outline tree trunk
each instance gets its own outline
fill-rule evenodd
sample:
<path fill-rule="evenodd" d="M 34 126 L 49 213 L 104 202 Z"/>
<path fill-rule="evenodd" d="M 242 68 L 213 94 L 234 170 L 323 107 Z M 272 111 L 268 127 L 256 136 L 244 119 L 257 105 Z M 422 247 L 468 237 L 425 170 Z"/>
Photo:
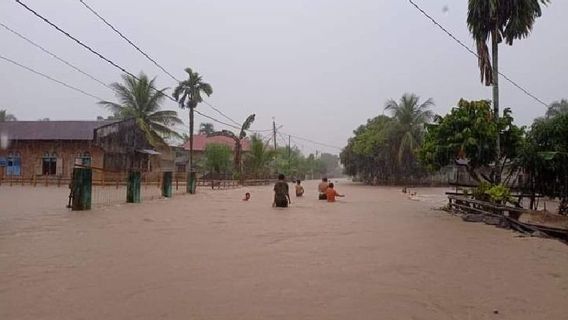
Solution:
<path fill-rule="evenodd" d="M 193 150 L 194 117 L 194 110 L 195 106 L 190 104 L 189 119 L 189 127 L 190 125 L 189 132 L 189 142 L 190 146 L 189 157 L 189 164 L 187 182 L 186 191 L 191 194 L 195 194 L 196 175 L 193 168 L 193 155 L 194 151 Z"/>
<path fill-rule="evenodd" d="M 239 176 L 239 179 L 241 183 L 244 181 L 243 175 L 242 164 L 241 156 L 242 154 L 242 145 L 240 140 L 237 140 L 235 146 L 235 162 L 234 164 Z"/>
<path fill-rule="evenodd" d="M 500 115 L 499 108 L 499 87 L 498 82 L 499 78 L 498 69 L 498 31 L 496 27 L 492 34 L 492 63 L 493 71 L 492 69 L 493 85 L 493 98 L 494 120 L 497 126 L 499 125 L 499 119 Z M 496 154 L 494 166 L 494 180 L 497 185 L 501 182 L 501 173 L 498 169 L 501 155 L 500 138 L 500 130 L 498 130 L 496 140 Z"/>
<path fill-rule="evenodd" d="M 194 118 L 194 106 L 190 107 L 189 118 L 189 141 L 190 145 L 189 162 L 189 172 L 193 172 L 193 146 Z"/>

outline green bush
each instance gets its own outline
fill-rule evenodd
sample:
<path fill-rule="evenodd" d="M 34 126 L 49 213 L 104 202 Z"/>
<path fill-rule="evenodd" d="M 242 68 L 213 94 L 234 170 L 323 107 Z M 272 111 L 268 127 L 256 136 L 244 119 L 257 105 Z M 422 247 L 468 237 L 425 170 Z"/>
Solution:
<path fill-rule="evenodd" d="M 497 203 L 501 204 L 505 204 L 506 202 L 510 201 L 511 195 L 510 189 L 505 186 L 501 184 L 497 185 L 495 185 L 490 188 L 487 192 L 489 196 L 491 201 Z"/>
<path fill-rule="evenodd" d="M 490 201 L 491 199 L 488 193 L 488 191 L 492 188 L 491 184 L 490 184 L 486 182 L 481 182 L 478 187 L 472 190 L 472 194 L 474 199 L 482 201 Z"/>

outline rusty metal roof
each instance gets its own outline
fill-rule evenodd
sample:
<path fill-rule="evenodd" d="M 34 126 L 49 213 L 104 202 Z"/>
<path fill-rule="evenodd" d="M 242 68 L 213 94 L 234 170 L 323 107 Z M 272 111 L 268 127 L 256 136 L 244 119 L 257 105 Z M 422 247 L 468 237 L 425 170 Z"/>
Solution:
<path fill-rule="evenodd" d="M 0 122 L 0 135 L 7 135 L 9 140 L 93 140 L 94 136 L 94 130 L 99 127 L 110 124 L 117 121 L 102 120 L 104 121 L 20 121 Z"/>

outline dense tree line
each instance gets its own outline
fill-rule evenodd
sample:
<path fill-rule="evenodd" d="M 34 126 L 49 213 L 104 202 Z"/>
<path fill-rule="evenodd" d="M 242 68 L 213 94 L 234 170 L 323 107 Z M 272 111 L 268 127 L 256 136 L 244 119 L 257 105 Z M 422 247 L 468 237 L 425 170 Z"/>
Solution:
<path fill-rule="evenodd" d="M 346 174 L 357 177 L 367 182 L 398 183 L 403 184 L 414 181 L 418 177 L 435 172 L 447 166 L 462 166 L 473 180 L 480 184 L 502 188 L 512 187 L 525 194 L 531 195 L 531 208 L 537 195 L 550 196 L 561 200 L 560 212 L 565 213 L 568 209 L 568 102 L 564 100 L 552 103 L 543 118 L 537 118 L 529 128 L 516 126 L 510 108 L 505 108 L 502 116 L 497 121 L 489 100 L 467 101 L 462 99 L 447 115 L 431 117 L 427 107 L 416 108 L 419 104 L 417 98 L 406 95 L 398 105 L 399 109 L 390 116 L 380 115 L 357 128 L 340 155 Z M 400 116 L 402 114 L 415 114 L 415 117 Z M 497 144 L 498 139 L 502 143 L 499 151 Z M 403 120 L 411 117 L 416 121 Z"/>
<path fill-rule="evenodd" d="M 430 109 L 433 105 L 431 98 L 420 104 L 420 98 L 412 94 L 404 94 L 398 103 L 390 99 L 385 105 L 385 111 L 389 112 L 390 116 L 380 115 L 368 120 L 366 124 L 359 126 L 354 132 L 354 136 L 350 138 L 347 145 L 340 155 L 346 174 L 357 177 L 365 182 L 394 183 L 408 183 L 425 175 L 426 171 L 417 160 L 417 152 L 422 144 L 424 137 L 425 124 L 430 122 L 433 117 L 433 113 Z"/>

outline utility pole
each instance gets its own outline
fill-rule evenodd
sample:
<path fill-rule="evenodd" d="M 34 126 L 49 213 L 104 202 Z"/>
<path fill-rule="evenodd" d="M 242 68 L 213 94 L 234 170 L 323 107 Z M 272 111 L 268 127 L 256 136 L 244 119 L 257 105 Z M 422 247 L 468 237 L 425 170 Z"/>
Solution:
<path fill-rule="evenodd" d="M 279 172 L 278 168 L 278 164 L 277 157 L 278 157 L 277 150 L 277 144 L 276 135 L 277 133 L 276 128 L 275 119 L 276 118 L 272 117 L 273 121 L 273 135 L 274 153 L 274 171 L 277 175 Z"/>
<path fill-rule="evenodd" d="M 288 152 L 288 164 L 289 174 L 291 171 L 291 135 L 289 135 Z"/>
<path fill-rule="evenodd" d="M 273 136 L 274 150 L 278 149 L 277 148 L 276 133 L 277 135 L 276 128 L 275 119 L 273 116 Z"/>

